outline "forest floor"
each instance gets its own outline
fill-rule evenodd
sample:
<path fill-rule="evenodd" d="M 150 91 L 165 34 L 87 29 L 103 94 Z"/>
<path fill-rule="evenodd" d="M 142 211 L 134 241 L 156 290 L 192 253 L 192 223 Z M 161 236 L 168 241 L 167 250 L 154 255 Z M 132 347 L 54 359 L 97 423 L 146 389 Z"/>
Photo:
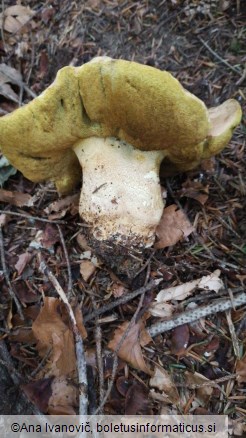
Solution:
<path fill-rule="evenodd" d="M 246 276 L 246 178 L 245 121 L 241 122 L 230 143 L 220 155 L 205 162 L 196 170 L 162 180 L 163 188 L 167 190 L 166 207 L 174 205 L 194 228 L 193 232 L 170 246 L 149 251 L 132 281 L 119 275 L 93 254 L 93 248 L 88 249 L 84 240 L 82 220 L 78 216 L 78 191 L 60 200 L 52 183 L 34 184 L 10 167 L 0 169 L 1 180 L 7 193 L 1 203 L 1 255 L 2 267 L 0 273 L 0 359 L 1 365 L 0 412 L 8 414 L 33 412 L 34 407 L 42 412 L 71 414 L 78 411 L 78 395 L 76 375 L 77 358 L 74 349 L 73 334 L 65 306 L 60 301 L 50 271 L 68 295 L 84 341 L 89 383 L 89 409 L 112 414 L 228 414 L 236 436 L 245 434 L 246 400 L 246 304 L 234 308 L 234 301 L 245 292 Z M 245 115 L 246 103 L 246 4 L 243 0 L 213 1 L 145 0 L 140 2 L 107 0 L 22 1 L 18 2 L 5 0 L 0 43 L 1 65 L 12 67 L 13 80 L 2 81 L 0 93 L 0 112 L 2 116 L 29 102 L 33 96 L 40 94 L 54 79 L 58 70 L 66 65 L 79 66 L 97 56 L 105 55 L 143 63 L 172 73 L 185 88 L 204 101 L 208 107 L 215 106 L 232 97 L 240 103 Z M 150 328 L 159 321 L 172 320 L 185 311 L 198 311 L 205 306 L 210 310 L 207 315 L 167 331 L 153 335 Z M 195 285 L 188 294 L 176 287 L 206 276 L 209 286 Z M 160 291 L 171 287 L 169 299 L 162 300 L 157 308 L 155 298 Z M 130 326 L 119 351 L 118 365 L 113 352 L 131 320 Z M 223 304 L 229 300 L 232 304 L 224 311 L 213 310 L 212 304 Z M 126 296 L 140 288 L 143 292 L 129 302 Z M 10 291 L 15 294 L 20 304 L 19 313 Z M 46 265 L 45 273 L 39 269 L 42 262 Z M 109 384 L 112 388 L 103 402 Z"/>

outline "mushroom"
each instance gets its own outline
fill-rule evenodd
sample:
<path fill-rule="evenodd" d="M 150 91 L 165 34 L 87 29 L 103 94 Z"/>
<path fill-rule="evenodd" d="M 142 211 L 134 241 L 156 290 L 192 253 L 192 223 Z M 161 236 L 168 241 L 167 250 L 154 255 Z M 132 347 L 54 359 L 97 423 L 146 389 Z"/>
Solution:
<path fill-rule="evenodd" d="M 232 99 L 215 108 L 207 109 L 202 101 L 187 91 L 182 86 L 172 75 L 167 72 L 133 62 L 112 59 L 107 57 L 98 57 L 80 67 L 66 67 L 60 70 L 54 83 L 38 97 L 25 106 L 0 119 L 0 146 L 10 162 L 32 181 L 53 180 L 61 194 L 69 192 L 77 183 L 81 176 L 81 166 L 83 170 L 83 182 L 80 201 L 79 211 L 84 221 L 90 225 L 92 235 L 96 240 L 109 244 L 123 245 L 129 248 L 150 247 L 154 241 L 156 228 L 161 217 L 164 205 L 159 180 L 159 169 L 162 162 L 177 171 L 184 171 L 194 168 L 204 159 L 216 154 L 222 150 L 230 139 L 234 128 L 239 124 L 241 117 L 241 108 L 237 101 Z"/>

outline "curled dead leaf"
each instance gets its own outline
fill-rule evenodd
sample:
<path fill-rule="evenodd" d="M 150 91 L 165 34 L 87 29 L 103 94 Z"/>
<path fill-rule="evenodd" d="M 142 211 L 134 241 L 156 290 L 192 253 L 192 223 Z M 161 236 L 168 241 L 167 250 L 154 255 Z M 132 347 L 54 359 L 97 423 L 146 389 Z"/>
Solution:
<path fill-rule="evenodd" d="M 173 300 L 183 300 L 190 295 L 191 295 L 195 288 L 206 290 L 212 290 L 217 292 L 224 287 L 223 281 L 219 277 L 221 273 L 220 270 L 216 270 L 211 274 L 203 277 L 199 279 L 195 280 L 176 286 L 161 290 L 156 297 L 156 300 L 158 303 Z"/>
<path fill-rule="evenodd" d="M 186 384 L 190 387 L 192 387 L 192 385 L 199 386 L 195 389 L 196 393 L 196 397 L 199 401 L 202 407 L 206 407 L 208 404 L 211 397 L 213 393 L 214 388 L 211 383 L 211 385 L 209 385 L 209 379 L 197 372 L 194 373 L 187 371 L 185 373 Z"/>
<path fill-rule="evenodd" d="M 32 255 L 28 252 L 24 252 L 26 253 L 23 253 L 18 256 L 18 260 L 16 264 L 15 265 L 15 269 L 17 270 L 18 276 L 20 276 L 24 270 L 25 268 L 29 263 L 32 258 Z"/>
<path fill-rule="evenodd" d="M 51 389 L 52 393 L 49 399 L 48 406 L 47 410 L 50 415 L 76 415 L 77 411 L 78 403 L 78 390 L 76 386 L 62 375 L 61 377 L 54 379 L 51 384 Z"/>
<path fill-rule="evenodd" d="M 45 356 L 47 352 L 51 349 L 50 361 L 46 365 L 43 370 L 46 376 L 51 375 L 57 376 L 64 375 L 73 375 L 76 369 L 76 361 L 73 334 L 71 330 L 63 321 L 59 309 L 61 304 L 59 299 L 51 297 L 44 297 L 44 304 L 38 316 L 34 322 L 32 328 L 35 337 L 37 341 L 37 349 L 41 357 Z"/>
<path fill-rule="evenodd" d="M 149 386 L 156 388 L 160 391 L 161 391 L 163 396 L 165 397 L 165 401 L 168 403 L 172 403 L 177 405 L 179 402 L 179 394 L 177 389 L 172 379 L 168 373 L 163 367 L 157 366 L 156 365 L 154 372 L 154 373 L 149 382 Z"/>
<path fill-rule="evenodd" d="M 18 4 L 5 8 L 4 13 L 0 13 L 0 26 L 4 28 L 4 30 L 10 33 L 14 34 L 18 32 L 24 25 L 28 23 L 31 18 L 35 15 L 35 12 L 33 11 L 28 7 L 23 6 Z"/>
<path fill-rule="evenodd" d="M 158 226 L 156 230 L 156 234 L 158 238 L 158 240 L 155 245 L 155 248 L 160 249 L 170 246 L 175 244 L 183 238 L 189 236 L 194 230 L 194 228 L 185 214 L 182 210 L 178 210 L 176 205 L 174 204 L 165 208 Z"/>
<path fill-rule="evenodd" d="M 174 328 L 172 332 L 171 339 L 171 352 L 176 355 L 180 357 L 180 356 L 184 355 L 188 345 L 190 335 L 189 328 L 188 324 L 184 324 L 182 325 Z"/>
<path fill-rule="evenodd" d="M 92 261 L 88 260 L 83 260 L 80 264 L 80 272 L 84 280 L 85 281 L 87 282 L 91 277 L 94 273 L 96 269 L 96 267 L 94 263 Z"/>
<path fill-rule="evenodd" d="M 3 202 L 20 207 L 26 206 L 28 207 L 33 207 L 35 200 L 36 202 L 36 198 L 26 193 L 23 193 L 14 191 L 10 191 L 2 189 L 0 189 L 0 202 Z M 1 95 L 1 90 L 0 93 Z"/>
<path fill-rule="evenodd" d="M 143 322 L 140 320 L 132 326 L 118 353 L 118 355 L 121 359 L 125 361 L 135 368 L 139 369 L 144 372 L 148 374 L 152 374 L 150 369 L 145 362 L 142 352 L 140 344 L 140 333 L 144 326 Z M 125 332 L 128 327 L 129 323 L 125 322 L 114 331 L 113 339 L 109 343 L 107 347 L 114 351 L 116 350 L 121 339 Z"/>

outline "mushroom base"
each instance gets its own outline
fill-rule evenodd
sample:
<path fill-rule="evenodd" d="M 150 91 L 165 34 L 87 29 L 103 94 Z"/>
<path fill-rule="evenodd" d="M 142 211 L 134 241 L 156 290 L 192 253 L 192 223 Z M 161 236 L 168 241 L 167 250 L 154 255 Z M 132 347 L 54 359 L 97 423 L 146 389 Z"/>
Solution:
<path fill-rule="evenodd" d="M 161 217 L 164 206 L 159 181 L 159 171 L 160 163 L 164 157 L 164 151 L 141 151 L 122 141 L 112 138 L 98 138 L 95 137 L 78 142 L 73 149 L 77 155 L 83 170 L 83 184 L 80 198 L 79 211 L 81 217 L 89 225 L 93 237 L 106 245 L 118 245 L 128 248 L 147 248 L 153 244 L 155 237 L 155 231 Z"/>
<path fill-rule="evenodd" d="M 86 228 L 82 231 L 86 238 L 86 242 L 96 256 L 123 281 L 130 282 L 137 276 L 143 265 L 145 260 L 149 257 L 152 250 L 150 249 L 139 249 L 126 247 L 112 241 L 100 241 L 96 239 L 89 233 L 89 229 Z"/>

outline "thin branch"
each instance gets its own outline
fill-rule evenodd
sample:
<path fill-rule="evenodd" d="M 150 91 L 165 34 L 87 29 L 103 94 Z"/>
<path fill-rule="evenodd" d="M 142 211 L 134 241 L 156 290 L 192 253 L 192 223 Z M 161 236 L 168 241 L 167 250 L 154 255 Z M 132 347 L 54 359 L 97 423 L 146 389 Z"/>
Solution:
<path fill-rule="evenodd" d="M 98 317 L 96 317 L 96 325 L 95 332 L 96 348 L 97 364 L 98 368 L 99 384 L 99 405 L 101 405 L 103 401 L 104 395 L 104 375 L 103 368 L 102 347 L 102 331 L 100 326 L 98 322 Z M 96 309 L 96 304 L 93 296 L 91 296 L 92 304 L 93 304 L 93 308 Z M 99 416 L 103 412 L 98 412 Z"/>
<path fill-rule="evenodd" d="M 78 328 L 74 314 L 74 313 L 65 293 L 56 278 L 53 274 L 48 268 L 45 263 L 41 258 L 41 256 L 39 256 L 40 263 L 39 270 L 47 276 L 65 305 L 67 309 L 70 319 L 74 336 L 77 361 L 77 365 L 79 388 L 79 415 L 87 415 L 88 401 L 87 391 L 88 385 L 87 381 L 86 364 L 84 350 L 83 341 Z"/>
<path fill-rule="evenodd" d="M 198 39 L 211 54 L 222 63 L 225 65 L 234 72 L 240 75 L 241 77 L 242 73 L 241 70 L 231 65 L 224 59 L 213 50 L 202 38 L 198 36 Z"/>
<path fill-rule="evenodd" d="M 39 221 L 48 223 L 59 224 L 67 224 L 67 222 L 66 221 L 58 220 L 53 220 L 45 219 L 41 217 L 33 216 L 26 214 L 22 213 L 14 212 L 7 210 L 0 210 L 0 213 L 3 214 L 11 215 L 25 218 L 28 220 Z"/>
<path fill-rule="evenodd" d="M 16 305 L 18 313 L 19 313 L 21 319 L 24 320 L 24 316 L 23 314 L 21 305 L 18 299 L 15 294 L 14 290 L 10 281 L 8 272 L 6 264 L 4 249 L 4 244 L 2 228 L 0 225 L 0 248 L 1 262 L 5 280 L 7 284 L 8 288 L 8 291 L 10 296 L 14 301 Z"/>
<path fill-rule="evenodd" d="M 126 303 L 133 299 L 139 295 L 143 294 L 148 291 L 155 288 L 162 280 L 158 279 L 160 280 L 152 280 L 145 286 L 122 297 L 92 312 L 88 315 L 84 317 L 84 322 L 86 322 L 90 321 L 96 317 L 113 309 L 114 308 Z"/>
<path fill-rule="evenodd" d="M 205 306 L 190 310 L 182 313 L 170 320 L 160 322 L 150 326 L 147 330 L 150 336 L 153 337 L 170 330 L 178 326 L 189 323 L 193 322 L 201 318 L 236 307 L 240 306 L 246 303 L 246 292 L 233 297 L 233 301 L 229 299 L 222 299 L 214 302 Z"/>
<path fill-rule="evenodd" d="M 57 225 L 57 229 L 58 227 L 59 234 L 63 249 L 66 261 L 68 274 L 68 281 L 67 294 L 68 300 L 70 299 L 73 291 L 72 288 L 73 288 L 72 277 L 71 267 L 67 250 L 66 245 L 62 231 L 58 223 Z"/>

